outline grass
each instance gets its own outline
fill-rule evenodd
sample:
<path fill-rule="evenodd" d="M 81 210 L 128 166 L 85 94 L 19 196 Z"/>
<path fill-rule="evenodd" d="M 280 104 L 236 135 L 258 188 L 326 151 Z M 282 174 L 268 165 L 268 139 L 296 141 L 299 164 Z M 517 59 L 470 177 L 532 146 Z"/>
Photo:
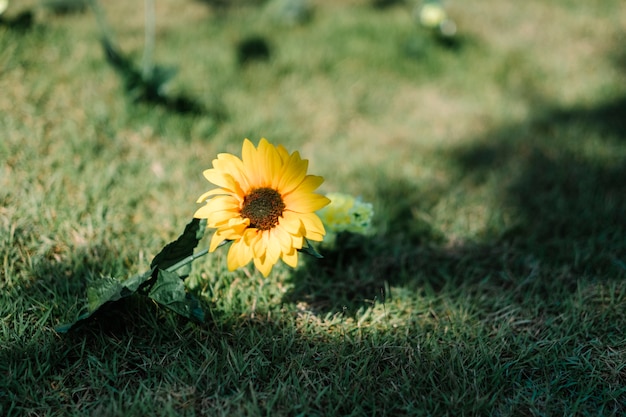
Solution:
<path fill-rule="evenodd" d="M 0 24 L 0 410 L 1 415 L 618 415 L 626 413 L 626 217 L 626 95 L 625 16 L 619 0 L 505 3 L 492 0 L 470 5 L 451 4 L 449 10 L 460 30 L 457 49 L 440 46 L 413 24 L 409 3 L 376 8 L 366 1 L 318 1 L 310 23 L 294 27 L 276 24 L 260 2 L 157 2 L 156 62 L 179 67 L 169 92 L 197 99 L 207 110 L 200 114 L 177 113 L 162 107 L 128 103 L 116 73 L 105 62 L 91 12 L 57 15 L 33 2 L 10 3 L 8 18 L 35 7 L 35 23 L 30 29 Z M 325 250 L 323 260 L 305 259 L 296 271 L 279 265 L 267 279 L 251 268 L 227 273 L 223 251 L 196 263 L 188 285 L 205 299 L 210 318 L 204 327 L 187 322 L 142 299 L 129 299 L 119 311 L 107 311 L 90 325 L 67 335 L 55 334 L 54 326 L 76 319 L 84 307 L 87 285 L 106 275 L 125 277 L 145 270 L 158 250 L 180 233 L 196 207 L 195 199 L 209 187 L 201 175 L 218 152 L 238 152 L 244 137 L 280 142 L 310 159 L 310 172 L 325 176 L 324 190 L 353 193 L 376 205 L 376 235 L 365 238 L 342 236 L 338 247 Z M 140 62 L 143 44 L 143 4 L 115 1 L 102 5 L 120 47 Z M 263 37 L 270 47 L 270 60 L 237 65 L 236 44 L 252 36 Z"/>

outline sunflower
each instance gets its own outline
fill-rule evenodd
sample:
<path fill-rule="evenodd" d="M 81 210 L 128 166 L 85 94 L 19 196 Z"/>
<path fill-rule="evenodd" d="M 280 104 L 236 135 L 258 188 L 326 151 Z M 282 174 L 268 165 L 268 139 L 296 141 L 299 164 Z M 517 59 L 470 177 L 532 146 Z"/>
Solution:
<path fill-rule="evenodd" d="M 302 160 L 298 152 L 290 153 L 282 146 L 274 146 L 262 137 L 256 149 L 249 139 L 244 140 L 241 159 L 231 154 L 221 152 L 212 163 L 213 168 L 205 170 L 203 174 L 208 181 L 220 187 L 209 191 L 199 197 L 198 203 L 207 202 L 204 206 L 197 210 L 194 217 L 207 219 L 207 227 L 216 229 L 209 247 L 211 253 L 224 241 L 232 241 L 226 260 L 230 271 L 248 264 L 251 260 L 263 275 L 267 276 L 280 257 L 288 266 L 297 267 L 298 251 L 308 244 L 306 240 L 321 241 L 325 233 L 324 226 L 315 211 L 329 204 L 328 198 L 313 192 L 323 181 L 323 177 L 306 174 L 309 160 Z"/>

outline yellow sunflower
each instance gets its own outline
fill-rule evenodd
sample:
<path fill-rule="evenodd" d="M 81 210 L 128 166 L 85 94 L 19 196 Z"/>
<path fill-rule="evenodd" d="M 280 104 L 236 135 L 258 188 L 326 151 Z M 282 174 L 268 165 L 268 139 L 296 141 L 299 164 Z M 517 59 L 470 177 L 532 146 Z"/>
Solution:
<path fill-rule="evenodd" d="M 204 206 L 197 210 L 194 217 L 207 219 L 207 227 L 217 229 L 211 240 L 209 251 L 213 252 L 223 241 L 232 241 L 227 258 L 228 270 L 233 270 L 248 264 L 251 260 L 263 275 L 267 276 L 279 258 L 292 267 L 297 267 L 298 251 L 306 245 L 305 240 L 321 241 L 325 233 L 324 227 L 315 211 L 329 204 L 329 199 L 313 192 L 322 184 L 323 177 L 306 174 L 309 160 L 302 160 L 298 152 L 290 153 L 282 146 L 274 146 L 262 137 L 256 149 L 249 139 L 244 140 L 241 159 L 231 154 L 221 152 L 213 162 L 213 168 L 205 170 L 203 174 L 208 181 L 220 187 L 206 192 L 198 199 L 198 203 L 207 202 Z"/>

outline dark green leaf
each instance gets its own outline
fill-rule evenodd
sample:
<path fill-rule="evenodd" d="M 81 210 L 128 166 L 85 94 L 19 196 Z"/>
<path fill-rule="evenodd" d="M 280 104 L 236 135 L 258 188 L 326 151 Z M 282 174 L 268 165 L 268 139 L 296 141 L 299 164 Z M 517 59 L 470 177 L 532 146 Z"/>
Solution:
<path fill-rule="evenodd" d="M 158 270 L 156 281 L 149 293 L 148 296 L 160 304 L 185 317 L 202 322 L 204 321 L 204 313 L 196 299 L 186 292 L 183 282 L 175 272 L 171 272 L 164 270 Z"/>
<path fill-rule="evenodd" d="M 184 259 L 192 255 L 194 250 L 204 233 L 206 226 L 206 220 L 194 219 L 187 224 L 183 233 L 177 240 L 166 245 L 160 253 L 155 256 L 151 263 L 151 268 L 156 268 L 164 270 Z M 183 278 L 189 275 L 190 270 L 190 266 L 183 268 L 177 271 L 179 277 Z"/>
<path fill-rule="evenodd" d="M 87 288 L 88 310 L 90 312 L 96 311 L 101 306 L 108 301 L 114 301 L 120 299 L 123 286 L 119 280 L 111 277 L 104 277 L 95 284 Z"/>
<path fill-rule="evenodd" d="M 306 245 L 301 248 L 300 251 L 319 259 L 323 258 L 323 257 L 313 246 L 308 239 L 304 238 Z"/>
<path fill-rule="evenodd" d="M 77 318 L 74 322 L 70 323 L 63 324 L 56 327 L 55 326 L 55 331 L 58 333 L 66 333 L 89 318 L 92 314 L 91 312 L 82 315 Z"/>
<path fill-rule="evenodd" d="M 60 325 L 54 329 L 60 333 L 65 333 L 88 319 L 103 306 L 108 303 L 112 303 L 136 293 L 141 286 L 146 284 L 150 281 L 153 274 L 153 270 L 136 275 L 123 282 L 111 277 L 105 277 L 92 286 L 88 288 L 87 292 L 88 304 L 88 311 L 77 318 L 77 320 L 71 323 Z"/>

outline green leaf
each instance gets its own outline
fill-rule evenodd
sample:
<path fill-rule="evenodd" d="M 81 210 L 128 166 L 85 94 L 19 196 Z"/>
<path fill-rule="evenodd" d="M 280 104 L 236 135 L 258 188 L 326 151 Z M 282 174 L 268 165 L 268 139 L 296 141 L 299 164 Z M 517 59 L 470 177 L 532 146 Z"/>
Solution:
<path fill-rule="evenodd" d="M 138 291 L 141 286 L 147 284 L 151 279 L 153 272 L 152 270 L 142 274 L 138 274 L 125 281 L 120 281 L 111 277 L 106 277 L 99 281 L 93 286 L 89 287 L 87 291 L 88 305 L 88 311 L 92 313 L 99 309 L 103 305 L 108 302 L 113 302 L 131 295 Z"/>
<path fill-rule="evenodd" d="M 304 238 L 306 245 L 307 246 L 303 246 L 299 251 L 303 252 L 314 257 L 320 259 L 324 257 L 314 248 L 314 247 L 310 242 L 308 239 Z"/>
<path fill-rule="evenodd" d="M 124 286 L 119 280 L 111 277 L 105 277 L 100 280 L 94 285 L 87 288 L 88 312 L 94 312 L 96 310 L 108 301 L 115 301 L 122 298 L 121 293 Z"/>
<path fill-rule="evenodd" d="M 198 244 L 202 237 L 206 228 L 206 220 L 194 219 L 187 224 L 183 233 L 177 240 L 166 245 L 160 253 L 155 256 L 151 263 L 151 268 L 157 268 L 163 270 L 193 255 L 193 251 Z M 189 275 L 191 267 L 189 263 L 187 267 L 181 268 L 177 271 L 177 275 L 182 279 Z"/>
<path fill-rule="evenodd" d="M 128 279 L 122 282 L 124 287 L 122 290 L 124 297 L 141 290 L 145 287 L 149 285 L 152 280 L 154 269 L 152 269 L 144 273 L 135 275 Z"/>
<path fill-rule="evenodd" d="M 176 273 L 164 270 L 158 270 L 156 281 L 152 287 L 148 295 L 151 299 L 183 316 L 197 321 L 204 322 L 204 312 L 200 306 L 198 300 L 186 292 L 183 282 Z"/>
<path fill-rule="evenodd" d="M 79 324 L 83 322 L 89 318 L 92 314 L 91 312 L 82 315 L 77 318 L 74 322 L 68 323 L 63 324 L 55 327 L 55 331 L 58 333 L 66 333 L 77 326 Z"/>
<path fill-rule="evenodd" d="M 88 311 L 77 318 L 74 322 L 58 326 L 54 329 L 59 333 L 65 333 L 83 322 L 87 320 L 103 306 L 108 303 L 112 303 L 124 298 L 128 297 L 137 292 L 141 287 L 146 285 L 151 280 L 153 273 L 153 269 L 142 274 L 138 274 L 125 281 L 120 281 L 112 277 L 105 277 L 87 289 Z"/>

